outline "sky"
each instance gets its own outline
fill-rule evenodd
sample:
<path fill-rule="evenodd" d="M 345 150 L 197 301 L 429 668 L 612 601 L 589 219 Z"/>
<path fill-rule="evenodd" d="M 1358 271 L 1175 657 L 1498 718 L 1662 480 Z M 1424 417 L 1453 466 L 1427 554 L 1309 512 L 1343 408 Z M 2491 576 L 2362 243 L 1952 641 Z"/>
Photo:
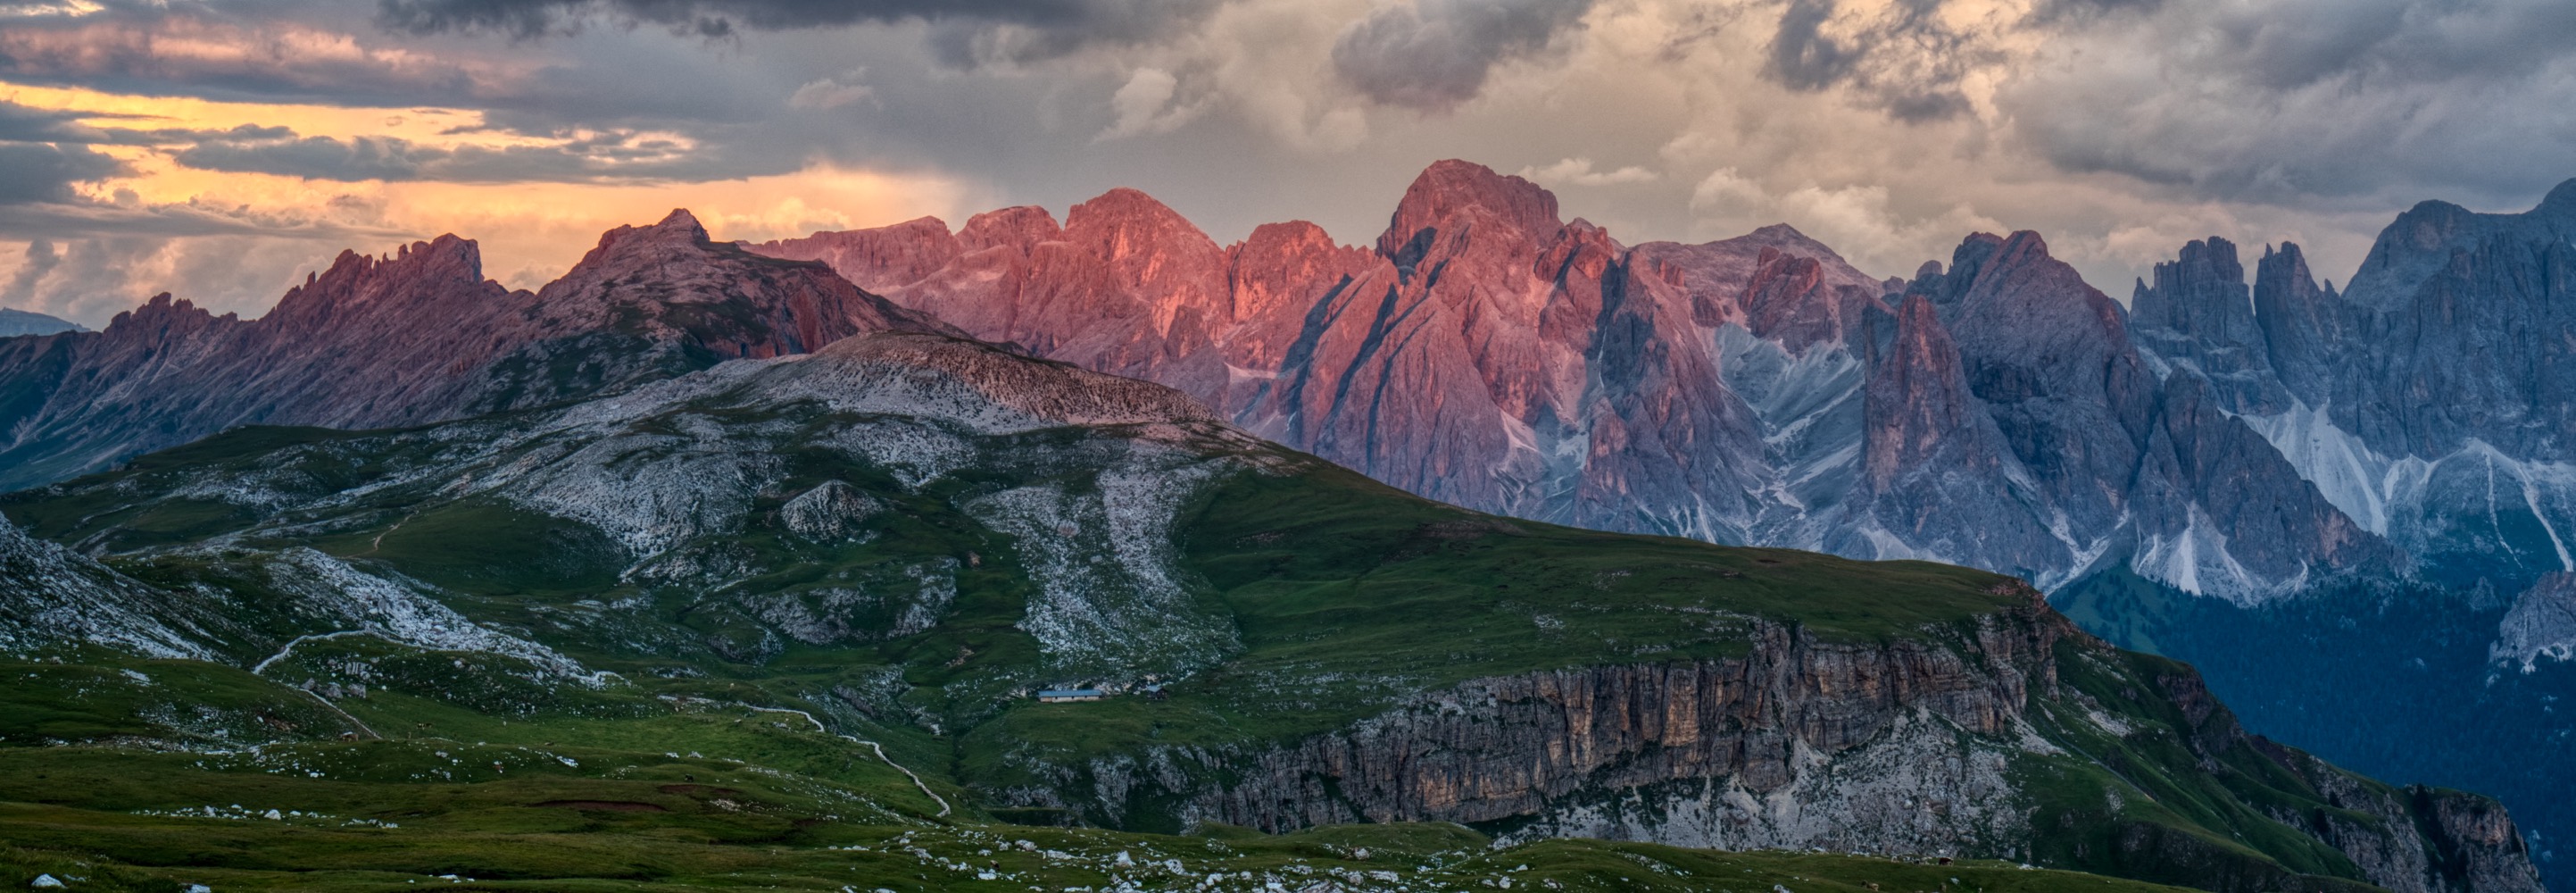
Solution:
<path fill-rule="evenodd" d="M 2576 173 L 2576 2 L 2529 0 L 0 0 L 0 303 L 96 326 L 159 291 L 251 317 L 344 249 L 377 254 L 447 231 L 481 241 L 488 276 L 529 289 L 560 275 L 607 229 L 690 207 L 718 238 L 759 240 L 938 216 L 957 227 L 975 212 L 1022 203 L 1064 209 L 1116 186 L 1143 188 L 1229 243 L 1263 222 L 1306 218 L 1350 244 L 1373 241 L 1408 181 L 1432 160 L 1460 157 L 1538 181 L 1622 242 L 1717 240 L 1783 221 L 1829 244 L 1872 275 L 1908 275 L 1976 231 L 2033 230 L 2113 298 L 2191 238 L 2302 243 L 2320 275 L 2342 279 L 2394 214 L 2426 198 L 2518 212 Z"/>

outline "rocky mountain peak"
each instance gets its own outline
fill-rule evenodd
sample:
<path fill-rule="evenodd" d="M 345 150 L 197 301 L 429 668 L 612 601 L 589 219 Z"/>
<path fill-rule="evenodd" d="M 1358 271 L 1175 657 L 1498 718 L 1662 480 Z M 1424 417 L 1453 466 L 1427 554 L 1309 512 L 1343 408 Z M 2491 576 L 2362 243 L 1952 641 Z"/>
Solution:
<path fill-rule="evenodd" d="M 675 208 L 662 220 L 649 228 L 654 230 L 675 233 L 683 233 L 696 240 L 704 241 L 708 236 L 707 232 L 691 211 L 684 208 Z"/>
<path fill-rule="evenodd" d="M 2557 217 L 2572 222 L 2576 222 L 2576 178 L 2572 178 L 2553 188 L 2533 210 L 2531 214 Z"/>
<path fill-rule="evenodd" d="M 139 334 L 147 336 L 182 334 L 202 329 L 219 322 L 238 319 L 233 313 L 218 317 L 185 299 L 175 299 L 171 293 L 163 291 L 133 310 L 122 312 L 114 316 L 105 331 L 128 337 Z"/>
<path fill-rule="evenodd" d="M 399 246 L 394 254 L 382 258 L 344 250 L 326 270 L 309 275 L 305 283 L 289 290 L 265 318 L 289 329 L 309 331 L 354 313 L 392 313 L 409 311 L 411 304 L 490 296 L 504 292 L 501 286 L 483 279 L 478 244 L 448 233 L 432 240 Z"/>
<path fill-rule="evenodd" d="M 1121 187 L 1070 209 L 1061 237 L 1106 262 L 1124 283 L 1140 287 L 1140 294 L 1162 311 L 1177 305 L 1211 307 L 1224 304 L 1220 295 L 1206 293 L 1223 285 L 1224 251 L 1185 217 L 1141 191 Z"/>
<path fill-rule="evenodd" d="M 660 222 L 647 226 L 621 225 L 604 233 L 597 244 L 575 267 L 596 266 L 612 253 L 633 255 L 669 250 L 684 250 L 709 241 L 709 234 L 687 209 L 675 209 Z"/>
<path fill-rule="evenodd" d="M 2131 306 L 2132 317 L 2139 326 L 2172 328 L 2195 333 L 2222 334 L 2240 339 L 2251 335 L 2253 322 L 2250 298 L 2245 287 L 2245 273 L 2233 242 L 2214 236 L 2186 244 L 2175 261 L 2156 263 L 2153 272 L 2154 284 L 2138 283 Z"/>
<path fill-rule="evenodd" d="M 1469 209 L 1481 209 L 1516 229 L 1525 238 L 1542 239 L 1562 227 L 1556 199 L 1550 192 L 1523 178 L 1503 175 L 1481 165 L 1453 159 L 1436 162 L 1421 173 L 1408 188 L 1377 244 L 1380 254 L 1403 264 L 1402 256 L 1423 230 L 1437 228 L 1453 215 Z"/>
<path fill-rule="evenodd" d="M 2267 341 L 2258 323 L 2235 244 L 2215 236 L 2187 243 L 2176 261 L 2160 263 L 2154 268 L 2154 284 L 2139 283 L 2130 306 L 2133 329 L 2141 344 L 2165 360 L 2188 365 L 2207 378 L 2229 412 L 2274 412 L 2287 405 L 2287 396 L 2272 372 Z"/>
<path fill-rule="evenodd" d="M 1163 385 L 1089 371 L 1070 364 L 1038 361 L 987 343 L 934 333 L 883 331 L 847 337 L 790 366 L 794 380 L 818 388 L 822 395 L 881 403 L 891 398 L 906 402 L 906 412 L 958 419 L 987 429 L 1028 427 L 1030 419 L 1052 424 L 1106 425 L 1202 423 L 1222 424 L 1216 415 L 1187 395 Z M 1026 419 L 995 419 L 994 409 L 1008 409 Z"/>
<path fill-rule="evenodd" d="M 1320 226 L 1303 220 L 1257 226 L 1245 241 L 1227 249 L 1234 316 L 1238 321 L 1267 319 L 1285 314 L 1293 320 L 1322 292 L 1376 264 L 1385 263 L 1365 249 L 1340 245 Z M 1238 355 L 1267 369 L 1287 345 L 1270 342 L 1289 340 L 1283 337 L 1246 345 Z"/>
<path fill-rule="evenodd" d="M 1065 229 L 1102 230 L 1128 228 L 1198 232 L 1197 228 L 1178 212 L 1143 191 L 1120 186 L 1071 208 L 1065 221 Z"/>
<path fill-rule="evenodd" d="M 1025 252 L 1038 243 L 1058 239 L 1062 229 L 1052 215 L 1043 208 L 1035 206 L 1016 206 L 973 215 L 956 236 L 964 251 L 978 251 L 997 246 L 1009 246 Z"/>
<path fill-rule="evenodd" d="M 858 287 L 881 294 L 915 283 L 946 266 L 962 249 L 941 218 L 926 216 L 884 227 L 838 232 L 818 232 L 804 238 L 781 240 L 746 247 L 760 254 L 782 258 L 825 262 Z"/>

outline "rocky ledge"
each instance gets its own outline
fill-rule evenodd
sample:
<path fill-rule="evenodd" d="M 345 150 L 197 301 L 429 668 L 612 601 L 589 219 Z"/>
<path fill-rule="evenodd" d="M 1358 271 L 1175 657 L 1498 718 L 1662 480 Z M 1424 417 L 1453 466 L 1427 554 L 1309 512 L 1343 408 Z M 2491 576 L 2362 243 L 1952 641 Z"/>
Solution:
<path fill-rule="evenodd" d="M 2186 666 L 2109 649 L 2035 600 L 2026 607 L 1897 639 L 1829 642 L 1801 628 L 1757 621 L 1747 654 L 1737 658 L 1589 667 L 1483 679 L 1418 696 L 1340 731 L 1257 748 L 1151 748 L 1055 769 L 1052 785 L 1008 795 L 1116 824 L 1229 823 L 1276 831 L 1337 822 L 1450 821 L 1474 825 L 1507 840 L 1581 836 L 1727 849 L 1777 848 L 2040 862 L 2225 890 L 2329 889 L 2356 880 L 2403 893 L 2543 889 L 2509 817 L 2487 797 L 2421 788 L 2392 789 L 2243 731 Z M 2213 835 L 2265 838 L 2261 854 Z M 2221 779 L 2219 790 L 2178 786 L 2203 773 Z M 2199 814 L 2177 821 L 2168 803 L 2188 802 Z"/>

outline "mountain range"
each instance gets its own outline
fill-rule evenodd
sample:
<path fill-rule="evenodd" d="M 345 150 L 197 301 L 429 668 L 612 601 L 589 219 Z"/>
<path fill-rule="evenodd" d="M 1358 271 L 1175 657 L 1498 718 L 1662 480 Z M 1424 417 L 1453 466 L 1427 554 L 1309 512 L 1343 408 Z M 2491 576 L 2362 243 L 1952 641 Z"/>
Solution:
<path fill-rule="evenodd" d="M 2186 665 L 2114 648 L 2078 630 L 2022 581 L 1952 566 L 1737 548 L 1507 520 L 1416 498 L 1235 428 L 1183 393 L 937 332 L 887 329 L 850 335 L 809 354 L 725 363 L 583 401 L 392 430 L 244 427 L 0 502 L 14 527 L 0 527 L 0 649 L 23 661 L 8 738 L 225 755 L 247 744 L 295 755 L 298 777 L 347 787 L 402 743 L 389 730 L 470 727 L 477 757 L 420 782 L 499 782 L 555 759 L 592 785 L 734 768 L 636 752 L 662 717 L 695 704 L 752 704 L 873 745 L 940 813 L 897 784 L 859 795 L 796 829 L 1005 819 L 1169 834 L 1216 825 L 1285 833 L 1338 824 L 1471 826 L 1501 849 L 1580 837 L 1719 850 L 1827 848 L 1895 863 L 1998 859 L 2218 890 L 2539 890 L 2522 838 L 2494 800 L 2450 790 L 2388 787 L 2243 730 Z M 512 820 L 414 805 L 370 807 L 366 820 L 497 832 Z M 670 811 L 559 791 L 499 808 Z M 82 851 L 145 866 L 167 856 L 81 832 Z M 785 779 L 810 792 L 852 771 L 856 750 Z M 395 859 L 418 838 L 367 828 L 363 859 Z M 1029 694 L 1078 684 L 1109 703 L 1043 705 Z M 48 657 L 100 675 L 76 685 L 41 684 Z M 62 814 L 43 832 L 0 811 L 11 838 L 98 822 Z M 1343 889 L 1407 890 L 1402 874 L 1343 877 Z M 472 874 L 527 878 L 525 866 L 467 857 Z M 1268 889 L 1161 869 L 1190 889 Z M 302 815 L 320 794 L 264 790 Z M 168 795 L 127 794 L 149 814 L 172 809 Z M 818 838 L 781 831 L 759 843 L 811 847 Z M 1634 889 L 1555 866 L 1591 889 Z M 220 670 L 228 701 L 197 692 Z"/>
<path fill-rule="evenodd" d="M 2492 625 L 2476 659 L 2536 673 L 2576 652 L 2567 532 L 2576 526 L 2569 349 L 2576 346 L 2576 181 L 2524 214 L 2493 215 L 2428 201 L 2398 218 L 2342 290 L 2315 282 L 2295 244 L 2265 249 L 2250 282 L 2231 242 L 2193 241 L 2120 304 L 2086 283 L 2034 233 L 1976 234 L 1908 278 L 1875 279 L 1786 225 L 1703 245 L 1620 243 L 1526 180 L 1443 161 L 1417 178 L 1372 246 L 1342 246 L 1310 223 L 1269 224 L 1225 247 L 1144 193 L 1118 189 L 1055 217 L 1034 207 L 750 245 L 715 242 L 688 214 L 610 232 L 567 276 L 532 293 L 483 280 L 475 243 L 448 235 L 380 259 L 347 252 L 257 320 L 215 316 L 164 295 L 96 331 L 0 338 L 0 488 L 34 537 L 5 544 L 16 583 L 0 637 L 19 652 L 106 644 L 128 654 L 248 665 L 310 637 L 357 632 L 404 649 L 500 654 L 526 679 L 749 672 L 822 649 L 861 649 L 887 670 L 789 698 L 838 722 L 955 734 L 956 781 L 992 805 L 1123 827 L 1457 820 L 1513 841 L 1579 835 L 1706 845 L 1957 849 L 2227 890 L 2333 875 L 2401 890 L 2537 886 L 2501 810 L 2426 788 L 2394 793 L 2241 730 L 2187 672 L 2103 647 L 2003 582 L 1956 584 L 1781 552 L 1635 553 L 1585 583 L 1546 582 L 1525 606 L 1504 579 L 1662 540 L 1577 540 L 1573 527 L 1979 568 L 2082 596 L 2078 619 L 2110 628 L 2161 596 L 2103 603 L 2106 579 L 2253 611 L 2398 585 L 2455 590 Z M 1447 611 L 1496 600 L 1536 650 L 1455 672 L 1343 665 L 1355 629 L 1487 641 L 1421 614 L 1371 618 L 1321 598 L 1348 565 L 1424 586 L 1493 577 Z M 1021 689 L 1079 681 L 1135 690 L 1166 680 L 1214 737 L 1160 745 L 989 706 Z M 1855 825 L 1853 817 L 1991 797 L 2047 813 L 2062 775 L 2098 807 L 2049 814 L 2118 842 L 2065 850 L 2022 815 L 1937 811 L 1921 822 Z M 1784 561 L 1808 605 L 1725 588 Z M 1638 609 L 1729 618 L 1696 634 L 1639 632 Z M 1472 513 L 1432 514 L 1296 451 Z M 1850 677 L 1895 686 L 1869 703 L 1817 700 Z M 1747 756 L 1756 738 L 1825 760 L 1772 766 Z M 1496 551 L 1513 559 L 1485 569 L 1400 563 Z M 2140 819 L 2118 790 L 2194 807 Z M 1655 705 L 1665 719 L 1601 718 L 1595 704 Z M 1593 756 L 1497 777 L 1565 746 Z M 2256 855 L 2221 855 L 2194 840 L 2235 838 Z M 1672 711 L 1731 719 L 1679 732 Z M 1707 580 L 1637 570 L 1705 566 Z"/>

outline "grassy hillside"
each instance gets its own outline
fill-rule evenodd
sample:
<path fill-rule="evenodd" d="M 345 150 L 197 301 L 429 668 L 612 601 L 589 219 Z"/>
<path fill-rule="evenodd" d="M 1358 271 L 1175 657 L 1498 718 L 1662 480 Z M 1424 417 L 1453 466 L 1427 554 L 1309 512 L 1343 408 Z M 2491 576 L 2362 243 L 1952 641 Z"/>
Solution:
<path fill-rule="evenodd" d="M 1460 754 L 1460 790 L 1511 789 L 1516 756 L 1475 740 L 1508 709 L 1597 714 L 1663 711 L 1660 705 L 1458 701 L 1474 685 L 1614 668 L 1720 676 L 1703 727 L 1909 809 L 1945 809 L 1958 792 L 1891 788 L 1866 778 L 1992 772 L 2004 793 L 1929 837 L 1827 828 L 1798 839 L 1876 840 L 1910 858 L 1989 856 L 2216 889 L 2342 889 L 2371 875 L 2314 829 L 2350 826 L 2380 849 L 2435 846 L 2413 829 L 2338 804 L 2366 780 L 2320 776 L 2244 737 L 2185 667 L 2115 651 L 2075 634 L 2017 582 L 1968 569 L 1581 531 L 1486 516 L 1418 499 L 1212 423 L 1007 424 L 934 388 L 896 412 L 811 393 L 820 362 L 770 365 L 615 402 L 399 431 L 237 430 L 81 480 L 0 498 L 7 519 L 152 592 L 163 633 L 201 644 L 217 661 L 150 661 L 68 641 L 16 654 L 0 717 L 0 864 L 143 878 L 190 864 L 218 886 L 372 889 L 448 874 L 546 889 L 762 886 L 871 889 L 966 883 L 968 851 L 1004 889 L 1114 886 L 1113 875 L 1177 890 L 1224 871 L 1231 889 L 1302 888 L 1337 871 L 1394 871 L 1354 890 L 1539 883 L 1578 889 L 2091 889 L 2124 883 L 1995 865 L 1928 867 L 1882 857 L 1729 855 L 1639 844 L 1487 838 L 1528 824 L 1327 826 L 1274 837 L 1206 828 L 1210 808 L 1266 770 L 1316 774 L 1297 754 L 1364 746 L 1370 725 L 1400 714 L 1462 736 L 1429 752 Z M 1703 775 L 1648 776 L 1698 731 L 1650 740 L 1531 802 L 1555 821 L 1684 803 Z M 1363 815 L 1379 809 L 1328 772 L 1299 779 Z M 1035 689 L 1090 684 L 1110 692 L 1098 703 L 1039 704 Z M 1161 874 L 1102 861 L 1117 851 L 1189 867 Z"/>
<path fill-rule="evenodd" d="M 1453 825 L 1334 826 L 1275 836 L 1216 826 L 1185 836 L 1001 824 L 971 807 L 940 818 L 939 803 L 896 770 L 793 716 L 707 702 L 657 703 L 656 712 L 612 720 L 563 716 L 444 723 L 422 719 L 382 740 L 338 741 L 329 720 L 292 711 L 302 692 L 270 683 L 260 710 L 313 740 L 226 751 L 93 746 L 0 747 L 0 885 L 20 890 L 40 872 L 77 880 L 73 889 L 173 891 L 194 883 L 220 890 L 376 891 L 438 887 L 481 890 L 928 889 L 1102 889 L 1126 881 L 1142 889 L 1260 890 L 1336 879 L 1347 890 L 1488 888 L 1509 877 L 1513 888 L 1580 890 L 1797 890 L 2148 891 L 2172 888 L 1983 861 L 1944 865 L 1836 854 L 1724 853 L 1595 841 L 1553 841 L 1496 849 L 1481 834 Z M 0 662 L 0 706 L 10 717 L 53 716 L 40 732 L 12 724 L 6 743 L 73 730 L 63 717 L 118 724 L 139 699 L 213 697 L 244 680 L 199 678 L 177 663 L 144 665 L 147 681 L 88 664 Z M 363 709 L 372 722 L 447 714 L 413 701 Z M 934 781 L 930 788 L 954 799 L 957 789 Z"/>

